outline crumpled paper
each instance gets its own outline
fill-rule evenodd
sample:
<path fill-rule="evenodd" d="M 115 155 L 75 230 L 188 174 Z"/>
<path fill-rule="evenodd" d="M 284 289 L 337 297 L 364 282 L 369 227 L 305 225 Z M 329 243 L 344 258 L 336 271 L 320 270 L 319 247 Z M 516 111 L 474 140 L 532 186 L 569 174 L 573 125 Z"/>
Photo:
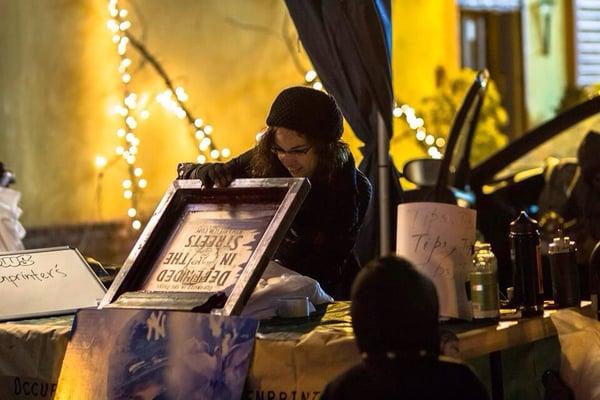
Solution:
<path fill-rule="evenodd" d="M 0 251 L 17 251 L 25 249 L 21 240 L 25 237 L 26 231 L 19 221 L 22 211 L 18 206 L 21 194 L 17 191 L 9 188 L 0 187 Z"/>
<path fill-rule="evenodd" d="M 268 319 L 276 316 L 277 300 L 281 298 L 292 297 L 308 297 L 309 301 L 309 312 L 315 311 L 314 305 L 329 303 L 333 302 L 333 298 L 325 292 L 317 281 L 311 278 L 300 274 L 284 267 L 274 261 L 270 261 L 244 309 L 241 316 L 252 317 L 259 319 Z"/>
<path fill-rule="evenodd" d="M 577 400 L 600 400 L 600 322 L 582 315 L 574 310 L 564 309 L 550 315 L 557 330 L 561 347 L 561 358 L 560 375 L 562 379 L 573 392 Z"/>

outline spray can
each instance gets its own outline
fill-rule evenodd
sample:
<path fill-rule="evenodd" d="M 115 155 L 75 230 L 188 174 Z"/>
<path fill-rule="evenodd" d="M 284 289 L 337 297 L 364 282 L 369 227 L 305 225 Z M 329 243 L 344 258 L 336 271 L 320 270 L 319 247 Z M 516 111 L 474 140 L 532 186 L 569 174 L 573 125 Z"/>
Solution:
<path fill-rule="evenodd" d="M 555 304 L 558 308 L 573 307 L 579 307 L 581 299 L 580 292 L 578 267 L 576 261 L 576 249 L 575 242 L 564 236 L 555 237 L 548 247 L 548 252 L 552 282 L 552 293 Z"/>
<path fill-rule="evenodd" d="M 497 259 L 491 250 L 491 246 L 487 243 L 479 243 L 475 248 L 475 252 L 473 256 L 473 269 L 469 276 L 472 308 L 474 320 L 495 320 L 499 318 L 499 291 L 497 273 Z"/>
<path fill-rule="evenodd" d="M 510 223 L 509 237 L 511 246 L 511 258 L 513 270 L 515 303 L 516 307 L 520 310 L 523 317 L 529 317 L 543 314 L 543 287 L 540 242 L 540 238 L 537 221 L 529 217 L 526 212 L 522 211 L 516 219 Z"/>

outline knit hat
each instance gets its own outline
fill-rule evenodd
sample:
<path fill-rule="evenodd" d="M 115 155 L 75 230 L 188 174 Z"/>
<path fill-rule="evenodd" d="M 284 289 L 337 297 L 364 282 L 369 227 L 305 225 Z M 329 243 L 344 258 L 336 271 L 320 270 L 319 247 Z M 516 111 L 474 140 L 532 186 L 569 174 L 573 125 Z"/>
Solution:
<path fill-rule="evenodd" d="M 353 284 L 351 308 L 352 322 L 358 346 L 361 352 L 366 353 L 370 356 L 387 356 L 391 353 L 408 358 L 425 354 L 436 356 L 439 352 L 439 309 L 436 289 L 431 280 L 415 270 L 409 261 L 393 256 L 389 256 L 371 262 L 361 270 Z"/>
<path fill-rule="evenodd" d="M 591 183 L 595 175 L 600 173 L 600 158 L 598 155 L 600 152 L 600 133 L 593 131 L 588 132 L 582 141 L 579 147 L 577 156 L 583 177 L 587 182 Z"/>
<path fill-rule="evenodd" d="M 328 142 L 334 142 L 340 139 L 343 131 L 343 117 L 333 97 L 321 91 L 307 87 L 298 86 L 285 89 L 277 96 L 272 105 L 265 123 L 271 127 L 281 127 L 290 129 L 311 137 L 324 140 Z"/>

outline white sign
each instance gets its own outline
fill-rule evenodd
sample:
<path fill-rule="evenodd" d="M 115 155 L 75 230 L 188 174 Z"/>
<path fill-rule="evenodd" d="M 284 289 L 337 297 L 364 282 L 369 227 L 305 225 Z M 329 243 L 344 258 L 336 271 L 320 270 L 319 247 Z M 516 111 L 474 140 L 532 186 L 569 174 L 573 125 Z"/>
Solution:
<path fill-rule="evenodd" d="M 466 319 L 471 319 L 471 311 L 466 294 L 465 286 L 471 266 L 471 249 L 475 239 L 475 233 L 476 211 L 442 203 L 417 202 L 398 205 L 398 215 L 396 253 L 412 262 L 415 268 L 430 278 L 436 286 L 439 299 L 441 316 Z"/>
<path fill-rule="evenodd" d="M 178 228 L 170 238 L 160 255 L 157 263 L 143 285 L 144 290 L 151 291 L 182 292 L 224 292 L 229 293 L 239 278 L 276 210 L 275 206 L 268 210 L 236 211 L 235 214 L 230 211 L 201 210 L 201 206 L 190 206 Z"/>
<path fill-rule="evenodd" d="M 7 320 L 69 313 L 81 308 L 96 307 L 107 291 L 77 250 L 66 247 L 59 248 L 42 249 L 17 252 L 10 252 L 0 253 L 0 291 L 2 300 L 0 304 L 0 320 Z"/>

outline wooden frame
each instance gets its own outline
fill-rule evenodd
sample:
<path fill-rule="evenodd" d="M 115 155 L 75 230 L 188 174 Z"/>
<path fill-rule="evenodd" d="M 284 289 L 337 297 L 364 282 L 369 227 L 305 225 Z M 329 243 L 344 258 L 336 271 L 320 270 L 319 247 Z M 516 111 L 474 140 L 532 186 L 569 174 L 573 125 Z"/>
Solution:
<path fill-rule="evenodd" d="M 220 313 L 226 315 L 236 315 L 240 314 L 270 259 L 283 239 L 310 187 L 308 180 L 304 178 L 268 178 L 264 179 L 237 179 L 227 188 L 204 188 L 200 180 L 176 180 L 167 191 L 99 307 L 118 307 L 131 308 L 146 307 Z M 243 252 L 220 253 L 219 249 L 237 250 L 239 244 Z M 239 263 L 228 269 L 237 255 Z M 176 270 L 170 267 L 175 264 L 182 267 Z M 217 265 L 225 265 L 223 270 L 216 269 Z M 226 287 L 223 292 L 219 285 Z"/>

